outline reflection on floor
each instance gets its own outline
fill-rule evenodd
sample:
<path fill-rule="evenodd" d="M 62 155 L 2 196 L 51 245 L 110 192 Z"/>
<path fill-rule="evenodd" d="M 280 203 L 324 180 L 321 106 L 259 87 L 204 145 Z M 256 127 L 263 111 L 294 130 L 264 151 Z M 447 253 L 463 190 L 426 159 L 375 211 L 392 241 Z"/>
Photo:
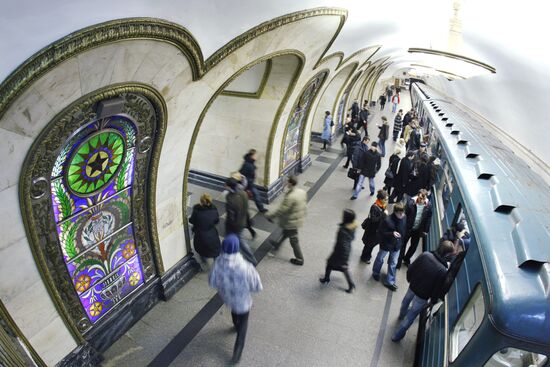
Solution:
<path fill-rule="evenodd" d="M 246 345 L 240 366 L 412 366 L 416 337 L 416 325 L 411 328 L 404 340 L 397 344 L 389 340 L 396 323 L 400 302 L 407 288 L 405 269 L 399 270 L 397 280 L 398 292 L 389 291 L 371 278 L 371 265 L 359 264 L 359 256 L 362 249 L 361 230 L 357 230 L 350 261 L 350 268 L 357 287 L 356 292 L 350 295 L 342 291 L 348 286 L 342 274 L 334 272 L 329 286 L 321 286 L 317 279 L 323 273 L 326 259 L 333 248 L 337 227 L 344 207 L 357 211 L 359 221 L 364 219 L 374 199 L 364 190 L 356 201 L 349 201 L 352 184 L 346 175 L 338 142 L 327 153 L 314 143 L 310 150 L 313 163 L 299 178 L 299 185 L 308 191 L 310 199 L 306 223 L 299 233 L 306 264 L 301 268 L 288 263 L 293 251 L 287 241 L 276 256 L 264 256 L 258 267 L 265 290 L 256 296 L 250 315 Z M 207 273 L 200 273 L 187 284 L 169 302 L 161 302 L 156 306 L 105 353 L 104 366 L 145 366 L 155 360 L 155 365 L 182 366 L 225 366 L 231 356 L 235 335 L 231 331 L 231 318 L 229 310 L 216 304 L 215 292 L 207 286 Z M 267 246 L 261 246 L 276 226 L 266 221 L 251 203 L 251 209 L 258 235 L 254 241 L 245 230 L 252 247 L 265 255 Z M 224 194 L 192 185 L 189 206 L 194 205 L 203 192 L 211 192 L 222 215 Z M 369 124 L 369 135 L 376 138 L 381 114 L 376 110 Z M 381 187 L 389 153 L 376 180 L 377 189 Z M 387 105 L 385 115 L 392 121 L 393 117 Z M 387 141 L 387 151 L 392 153 L 393 143 Z M 277 207 L 281 198 L 267 207 Z"/>

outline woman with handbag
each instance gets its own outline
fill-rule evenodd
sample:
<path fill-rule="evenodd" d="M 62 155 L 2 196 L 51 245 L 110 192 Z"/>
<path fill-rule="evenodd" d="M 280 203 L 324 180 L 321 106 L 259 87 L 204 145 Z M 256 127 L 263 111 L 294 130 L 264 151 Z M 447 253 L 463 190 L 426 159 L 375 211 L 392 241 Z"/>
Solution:
<path fill-rule="evenodd" d="M 379 238 L 377 232 L 380 222 L 386 218 L 387 214 L 387 210 L 388 196 L 387 192 L 383 190 L 379 190 L 377 193 L 377 199 L 370 209 L 369 216 L 363 221 L 362 226 L 364 232 L 362 239 L 364 246 L 361 256 L 361 261 L 370 264 L 372 255 L 372 250 L 379 242 Z"/>

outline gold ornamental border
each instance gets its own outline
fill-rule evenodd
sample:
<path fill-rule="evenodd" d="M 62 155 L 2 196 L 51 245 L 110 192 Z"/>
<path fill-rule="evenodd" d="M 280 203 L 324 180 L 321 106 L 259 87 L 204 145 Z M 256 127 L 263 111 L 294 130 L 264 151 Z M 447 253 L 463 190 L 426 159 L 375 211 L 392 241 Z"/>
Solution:
<path fill-rule="evenodd" d="M 228 90 L 221 91 L 221 95 L 228 96 L 243 98 L 260 99 L 267 84 L 267 82 L 271 73 L 272 67 L 272 60 L 268 59 L 266 62 L 266 67 L 259 85 L 257 91 L 253 92 L 247 92 Z"/>
<path fill-rule="evenodd" d="M 19 198 L 23 222 L 31 250 L 40 274 L 59 313 L 72 335 L 78 343 L 83 343 L 84 339 L 68 307 L 63 300 L 58 288 L 60 285 L 56 284 L 52 276 L 48 260 L 45 252 L 41 247 L 38 233 L 39 229 L 34 226 L 35 221 L 33 213 L 31 192 L 32 172 L 36 161 L 32 154 L 45 139 L 53 128 L 64 125 L 67 116 L 71 116 L 101 100 L 112 98 L 124 93 L 139 93 L 148 99 L 154 107 L 156 113 L 157 122 L 155 139 L 149 165 L 149 179 L 147 193 L 147 204 L 151 245 L 154 260 L 159 276 L 164 273 L 157 228 L 156 211 L 156 182 L 161 149 L 167 127 L 167 106 L 160 93 L 148 85 L 136 82 L 115 84 L 94 91 L 76 100 L 57 114 L 48 124 L 35 139 L 27 154 L 23 163 L 19 183 Z"/>
<path fill-rule="evenodd" d="M 323 69 L 318 72 L 305 83 L 294 103 L 284 128 L 283 138 L 281 140 L 280 152 L 279 157 L 279 175 L 281 175 L 283 171 L 284 167 L 284 149 L 288 132 L 288 128 L 290 124 L 296 108 L 298 104 L 301 99 L 303 94 L 312 82 L 322 74 L 326 73 L 325 77 L 323 81 L 316 91 L 315 95 L 312 96 L 310 108 L 306 112 L 302 125 L 300 129 L 300 135 L 302 136 L 300 144 L 300 156 L 302 155 L 304 140 L 303 134 L 305 133 L 305 128 L 311 112 L 313 109 L 313 103 L 316 99 L 326 81 L 327 81 L 330 74 L 330 69 Z"/>
<path fill-rule="evenodd" d="M 188 59 L 191 67 L 193 80 L 197 80 L 229 55 L 239 48 L 261 35 L 284 25 L 308 18 L 319 16 L 340 16 L 340 23 L 338 29 L 322 54 L 320 60 L 332 45 L 342 28 L 347 18 L 347 9 L 322 7 L 292 13 L 275 18 L 250 29 L 221 47 L 205 61 L 200 46 L 192 34 L 185 28 L 175 23 L 160 19 L 143 17 L 114 20 L 87 27 L 72 33 L 56 41 L 37 52 L 18 67 L 0 84 L 0 119 L 12 103 L 18 97 L 36 80 L 61 63 L 85 51 L 110 43 L 127 40 L 138 39 L 151 39 L 170 43 L 180 50 Z"/>

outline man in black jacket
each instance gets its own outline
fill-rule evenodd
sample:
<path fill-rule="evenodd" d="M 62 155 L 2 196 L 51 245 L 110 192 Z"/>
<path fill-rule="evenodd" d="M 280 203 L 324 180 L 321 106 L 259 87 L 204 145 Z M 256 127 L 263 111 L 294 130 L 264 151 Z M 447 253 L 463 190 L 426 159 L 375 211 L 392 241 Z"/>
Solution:
<path fill-rule="evenodd" d="M 400 202 L 394 205 L 393 213 L 381 222 L 378 231 L 380 239 L 380 248 L 373 265 L 372 274 L 373 278 L 378 281 L 380 278 L 380 273 L 385 257 L 389 254 L 387 277 L 383 285 L 393 291 L 397 290 L 396 279 L 396 267 L 400 250 L 402 245 L 402 241 L 406 232 L 406 218 L 404 210 L 404 204 Z"/>
<path fill-rule="evenodd" d="M 374 178 L 376 174 L 379 170 L 381 166 L 381 158 L 378 152 L 378 146 L 377 142 L 372 142 L 370 148 L 363 155 L 359 167 L 355 168 L 360 168 L 361 172 L 353 194 L 350 200 L 355 200 L 360 192 L 362 188 L 363 182 L 367 176 L 369 180 L 370 195 L 373 196 L 375 191 L 375 187 Z"/>
<path fill-rule="evenodd" d="M 226 180 L 226 188 L 228 191 L 226 198 L 226 216 L 225 227 L 226 235 L 232 233 L 238 235 L 240 242 L 240 250 L 244 258 L 256 267 L 257 261 L 251 249 L 242 236 L 243 229 L 247 226 L 248 208 L 248 198 L 246 193 L 239 188 L 238 181 L 232 177 Z"/>
<path fill-rule="evenodd" d="M 241 168 L 239 172 L 246 177 L 247 181 L 247 185 L 246 189 L 251 192 L 254 201 L 259 211 L 259 212 L 263 213 L 267 211 L 260 199 L 259 194 L 254 184 L 256 173 L 255 173 L 257 168 L 255 165 L 257 151 L 255 149 L 251 149 L 244 157 L 244 161 Z"/>
<path fill-rule="evenodd" d="M 406 188 L 411 178 L 412 173 L 414 168 L 414 164 L 413 160 L 415 155 L 413 151 L 408 151 L 405 158 L 401 159 L 398 170 L 397 174 L 394 179 L 393 183 L 394 189 L 389 199 L 390 204 L 396 202 L 393 200 L 401 201 L 406 190 Z"/>
<path fill-rule="evenodd" d="M 446 259 L 453 251 L 453 244 L 449 241 L 442 241 L 435 252 L 424 252 L 412 263 L 407 272 L 407 279 L 409 282 L 409 288 L 402 302 L 399 315 L 399 320 L 403 320 L 391 338 L 392 341 L 396 342 L 401 340 L 420 312 L 427 306 L 430 299 L 434 301 L 444 296 L 441 292 L 442 287 L 447 271 L 447 263 Z"/>
<path fill-rule="evenodd" d="M 399 269 L 403 261 L 408 266 L 412 257 L 416 251 L 421 238 L 423 240 L 423 249 L 426 244 L 426 238 L 430 228 L 432 213 L 432 207 L 430 202 L 428 199 L 428 193 L 424 188 L 418 191 L 418 195 L 407 200 L 406 208 L 407 224 L 407 232 L 402 249 L 401 249 L 397 267 Z M 406 246 L 409 240 L 410 238 L 410 245 L 408 251 L 406 251 Z"/>
<path fill-rule="evenodd" d="M 365 136 L 368 136 L 368 120 L 369 112 L 367 108 L 367 106 L 363 106 L 363 107 L 359 114 L 359 121 L 361 126 L 365 131 Z M 359 130 L 359 129 L 360 128 L 356 129 Z"/>

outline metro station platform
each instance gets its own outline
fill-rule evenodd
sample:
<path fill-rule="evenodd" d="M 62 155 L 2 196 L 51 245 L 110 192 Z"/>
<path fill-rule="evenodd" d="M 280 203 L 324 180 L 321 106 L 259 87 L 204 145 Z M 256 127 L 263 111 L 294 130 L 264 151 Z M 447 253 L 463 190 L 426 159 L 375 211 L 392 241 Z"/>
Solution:
<path fill-rule="evenodd" d="M 305 264 L 301 267 L 291 264 L 292 250 L 287 240 L 275 256 L 270 253 L 269 239 L 274 237 L 277 226 L 267 221 L 256 209 L 252 202 L 250 208 L 258 234 L 255 240 L 245 233 L 260 262 L 257 267 L 265 290 L 255 296 L 250 315 L 246 342 L 240 366 L 413 366 L 418 322 L 414 324 L 400 344 L 389 340 L 395 327 L 400 303 L 407 289 L 406 266 L 398 271 L 398 291 L 392 292 L 371 277 L 372 266 L 360 263 L 362 228 L 357 229 L 350 259 L 350 270 L 357 287 L 353 295 L 344 292 L 347 286 L 343 273 L 333 272 L 329 285 L 321 285 L 317 279 L 323 274 L 326 261 L 332 250 L 343 209 L 350 208 L 356 211 L 359 222 L 365 218 L 374 199 L 369 195 L 368 188 L 362 191 L 357 201 L 350 201 L 352 183 L 342 166 L 345 161 L 338 139 L 328 151 L 320 150 L 319 143 L 313 143 L 310 150 L 313 164 L 299 177 L 299 185 L 309 193 L 308 214 L 304 226 L 299 232 L 300 243 L 305 257 Z M 235 339 L 230 312 L 207 284 L 207 272 L 201 272 L 168 301 L 159 303 L 106 352 L 103 366 L 225 366 L 230 360 Z M 190 205 L 194 204 L 206 190 L 212 194 L 223 221 L 224 215 L 224 194 L 193 185 L 191 192 Z M 387 142 L 387 152 L 376 180 L 376 189 L 382 188 L 383 174 L 389 156 L 393 150 L 393 142 L 390 138 Z M 373 138 L 377 137 L 381 114 L 377 106 L 369 123 L 369 135 Z M 403 98 L 400 107 L 405 111 L 411 106 L 408 98 Z M 391 105 L 387 105 L 383 113 L 392 121 Z M 267 208 L 276 208 L 280 202 L 280 197 Z M 387 269 L 384 264 L 382 279 Z"/>

